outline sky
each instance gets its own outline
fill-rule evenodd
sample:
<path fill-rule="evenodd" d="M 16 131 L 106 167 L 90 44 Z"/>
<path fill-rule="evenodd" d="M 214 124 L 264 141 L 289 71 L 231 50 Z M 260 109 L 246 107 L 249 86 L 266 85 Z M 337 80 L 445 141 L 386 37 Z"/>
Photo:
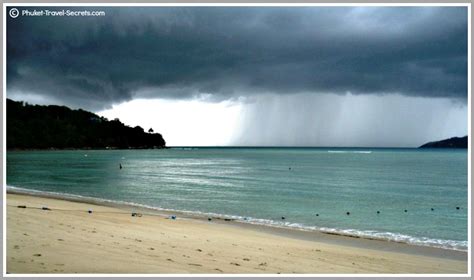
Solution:
<path fill-rule="evenodd" d="M 169 146 L 333 146 L 416 147 L 426 142 L 467 134 L 468 117 L 467 98 L 467 7 L 362 7 L 81 7 L 68 9 L 105 11 L 105 17 L 29 17 L 20 15 L 23 9 L 33 10 L 33 7 L 19 7 L 20 17 L 7 19 L 7 97 L 36 104 L 54 104 L 86 109 L 111 119 L 118 118 L 127 125 L 149 128 L 161 133 Z M 60 10 L 58 7 L 35 7 L 39 9 Z"/>

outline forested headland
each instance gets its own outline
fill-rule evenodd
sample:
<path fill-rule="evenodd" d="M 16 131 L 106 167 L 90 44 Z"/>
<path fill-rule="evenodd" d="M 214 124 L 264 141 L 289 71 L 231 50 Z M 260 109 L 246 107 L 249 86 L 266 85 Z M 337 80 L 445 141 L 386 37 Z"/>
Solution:
<path fill-rule="evenodd" d="M 6 110 L 7 149 L 108 149 L 151 148 L 164 148 L 167 144 L 160 133 L 154 133 L 151 127 L 147 132 L 140 126 L 132 127 L 126 126 L 117 119 L 111 120 L 81 109 L 73 110 L 65 106 L 47 105 L 32 105 L 22 102 L 7 99 Z"/>

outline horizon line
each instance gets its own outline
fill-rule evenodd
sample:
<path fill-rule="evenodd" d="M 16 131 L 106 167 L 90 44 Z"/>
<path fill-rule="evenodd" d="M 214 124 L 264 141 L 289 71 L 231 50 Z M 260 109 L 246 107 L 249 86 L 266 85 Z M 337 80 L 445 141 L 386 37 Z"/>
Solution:
<path fill-rule="evenodd" d="M 395 147 L 385 146 L 381 147 L 365 146 L 300 146 L 280 145 L 282 146 L 274 145 L 265 146 L 241 145 L 185 145 L 174 145 L 172 146 L 166 146 L 166 148 L 340 148 L 353 148 L 362 149 L 366 148 L 377 149 L 384 149 L 388 148 L 393 149 L 417 149 L 418 146 L 409 147 L 405 146 L 401 147 Z"/>

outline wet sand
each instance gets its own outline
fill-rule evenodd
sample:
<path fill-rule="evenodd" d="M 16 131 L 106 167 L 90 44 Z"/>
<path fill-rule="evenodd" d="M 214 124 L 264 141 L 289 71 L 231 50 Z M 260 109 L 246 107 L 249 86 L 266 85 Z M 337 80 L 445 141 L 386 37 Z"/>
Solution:
<path fill-rule="evenodd" d="M 155 274 L 184 273 L 228 274 L 325 273 L 442 273 L 450 274 L 467 273 L 467 253 L 463 252 L 373 240 L 251 225 L 214 219 L 191 218 L 178 214 L 176 220 L 166 218 L 171 213 L 159 212 L 146 212 L 141 209 L 94 204 L 20 194 L 8 193 L 7 198 L 7 273 L 151 273 Z M 140 217 L 131 215 L 135 210 L 144 214 Z M 31 208 L 48 206 L 52 211 Z M 24 204 L 28 208 L 17 208 Z"/>

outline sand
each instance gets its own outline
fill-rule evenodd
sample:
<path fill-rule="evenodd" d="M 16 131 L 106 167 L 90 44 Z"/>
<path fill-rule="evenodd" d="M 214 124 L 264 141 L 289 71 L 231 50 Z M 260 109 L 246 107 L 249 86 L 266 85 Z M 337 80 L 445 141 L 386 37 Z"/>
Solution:
<path fill-rule="evenodd" d="M 416 246 L 399 245 L 384 241 L 359 240 L 354 238 L 332 237 L 329 243 L 324 237 L 311 240 L 293 237 L 289 234 L 273 234 L 271 230 L 262 230 L 257 227 L 236 225 L 236 223 L 183 218 L 178 216 L 176 220 L 168 219 L 164 216 L 144 214 L 140 217 L 132 217 L 129 209 L 88 204 L 28 195 L 7 194 L 7 240 L 6 253 L 7 273 L 114 273 L 140 273 L 165 274 L 176 273 L 237 274 L 349 273 L 467 273 L 467 253 L 424 248 Z M 391 246 L 391 250 L 373 249 L 381 246 L 365 246 L 366 242 L 375 245 L 377 241 Z M 16 207 L 20 205 L 35 207 L 48 206 L 52 211 Z M 59 211 L 53 209 L 65 209 L 78 211 Z M 92 214 L 87 213 L 88 208 L 93 210 Z"/>

